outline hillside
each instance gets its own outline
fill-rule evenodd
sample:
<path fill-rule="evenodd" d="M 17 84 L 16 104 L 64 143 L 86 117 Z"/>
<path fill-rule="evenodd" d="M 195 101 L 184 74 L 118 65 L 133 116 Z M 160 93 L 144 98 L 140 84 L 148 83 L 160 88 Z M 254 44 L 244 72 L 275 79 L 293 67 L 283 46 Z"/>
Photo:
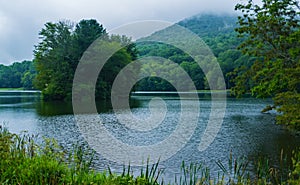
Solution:
<path fill-rule="evenodd" d="M 210 48 L 216 57 L 220 65 L 226 82 L 227 88 L 229 88 L 233 85 L 231 81 L 232 76 L 226 74 L 233 72 L 234 69 L 242 65 L 249 65 L 251 58 L 242 55 L 237 49 L 242 40 L 239 38 L 234 30 L 236 26 L 237 17 L 233 15 L 213 15 L 205 14 L 203 15 L 197 15 L 181 21 L 177 24 L 186 28 L 197 34 Z M 140 57 L 145 56 L 160 56 L 171 60 L 180 65 L 190 75 L 194 82 L 197 89 L 209 89 L 205 80 L 205 76 L 202 71 L 194 61 L 192 58 L 179 49 L 169 45 L 158 43 L 140 42 L 137 46 Z M 139 84 L 138 90 L 175 90 L 167 82 L 158 78 L 153 77 L 142 80 Z M 163 31 L 159 31 L 163 34 Z M 159 32 L 155 34 L 160 34 Z"/>

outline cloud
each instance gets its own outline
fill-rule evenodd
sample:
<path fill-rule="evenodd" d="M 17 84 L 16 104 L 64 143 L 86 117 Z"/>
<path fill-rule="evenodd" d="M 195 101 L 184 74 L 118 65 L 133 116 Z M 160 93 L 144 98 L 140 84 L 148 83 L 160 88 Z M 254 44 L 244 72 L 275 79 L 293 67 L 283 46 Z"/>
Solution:
<path fill-rule="evenodd" d="M 41 1 L 35 0 L 25 0 L 3 1 L 0 1 L 0 63 L 8 64 L 15 61 L 20 61 L 26 59 L 32 59 L 34 46 L 38 41 L 38 33 L 46 22 L 55 22 L 59 20 L 68 19 L 77 22 L 82 19 L 95 18 L 109 30 L 113 28 L 132 21 L 151 20 L 161 20 L 173 22 L 177 22 L 183 19 L 202 12 L 226 13 L 233 12 L 234 6 L 239 0 L 233 0 L 228 1 L 220 0 L 147 0 L 143 1 L 139 0 L 76 0 L 45 0 Z"/>

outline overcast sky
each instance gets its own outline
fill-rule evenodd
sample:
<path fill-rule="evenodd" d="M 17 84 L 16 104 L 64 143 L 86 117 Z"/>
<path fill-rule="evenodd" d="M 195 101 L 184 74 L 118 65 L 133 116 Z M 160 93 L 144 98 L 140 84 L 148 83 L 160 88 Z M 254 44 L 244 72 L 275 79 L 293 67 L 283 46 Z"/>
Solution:
<path fill-rule="evenodd" d="M 42 29 L 44 24 L 49 21 L 54 22 L 67 19 L 77 22 L 83 19 L 88 19 L 93 18 L 98 20 L 108 30 L 133 21 L 152 20 L 160 20 L 173 22 L 177 22 L 184 19 L 199 13 L 207 12 L 226 13 L 234 13 L 234 5 L 241 0 L 0 0 L 0 63 L 5 64 L 9 64 L 16 61 L 29 60 L 33 59 L 33 53 L 34 45 L 38 43 L 38 32 Z"/>

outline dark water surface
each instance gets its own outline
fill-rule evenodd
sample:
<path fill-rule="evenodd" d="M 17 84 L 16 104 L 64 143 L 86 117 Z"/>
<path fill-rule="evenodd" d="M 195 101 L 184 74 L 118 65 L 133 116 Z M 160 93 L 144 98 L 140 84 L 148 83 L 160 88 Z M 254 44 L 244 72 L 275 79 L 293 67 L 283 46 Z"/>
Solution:
<path fill-rule="evenodd" d="M 192 100 L 180 100 L 183 101 L 188 101 L 191 107 L 200 105 L 200 117 L 198 125 L 193 135 L 186 145 L 182 149 L 169 159 L 160 163 L 160 167 L 165 169 L 165 179 L 173 179 L 174 175 L 179 173 L 181 162 L 204 162 L 211 170 L 215 174 L 220 170 L 216 164 L 216 161 L 223 161 L 226 165 L 230 152 L 236 157 L 246 157 L 250 161 L 249 170 L 254 166 L 253 162 L 260 156 L 268 156 L 272 165 L 279 165 L 280 154 L 282 149 L 289 158 L 292 151 L 300 146 L 300 137 L 282 126 L 274 124 L 275 118 L 275 113 L 264 114 L 260 112 L 265 106 L 273 102 L 269 99 L 260 100 L 262 99 L 247 98 L 237 99 L 230 97 L 227 98 L 227 107 L 225 117 L 221 129 L 214 141 L 205 151 L 201 152 L 197 149 L 206 126 L 211 104 L 210 93 L 199 94 L 200 102 Z M 88 147 L 76 124 L 72 111 L 72 104 L 63 102 L 45 102 L 41 101 L 39 92 L 21 91 L 0 91 L 0 123 L 5 124 L 11 132 L 20 133 L 25 130 L 31 133 L 56 139 L 64 148 L 69 149 L 75 144 L 78 143 Z M 166 117 L 163 123 L 152 132 L 136 132 L 119 123 L 115 116 L 110 104 L 106 102 L 97 102 L 98 111 L 107 129 L 111 132 L 113 136 L 128 144 L 139 145 L 153 144 L 162 140 L 166 137 L 171 134 L 175 127 L 180 111 L 180 101 L 178 97 L 173 94 L 165 94 L 141 93 L 139 94 L 134 94 L 131 99 L 132 112 L 135 116 L 143 118 L 149 114 L 149 101 L 154 97 L 159 96 L 164 99 L 167 109 Z M 115 172 L 122 171 L 122 165 L 113 162 L 103 158 L 101 154 L 97 154 L 94 164 L 94 168 L 102 170 L 107 168 L 108 164 Z"/>

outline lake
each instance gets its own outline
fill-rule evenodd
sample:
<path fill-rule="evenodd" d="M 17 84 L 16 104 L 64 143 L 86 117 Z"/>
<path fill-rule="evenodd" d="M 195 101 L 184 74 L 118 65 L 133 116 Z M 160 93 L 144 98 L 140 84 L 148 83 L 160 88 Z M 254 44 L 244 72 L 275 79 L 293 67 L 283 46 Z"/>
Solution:
<path fill-rule="evenodd" d="M 290 158 L 292 151 L 300 146 L 300 136 L 288 130 L 283 126 L 274 124 L 275 120 L 275 113 L 261 113 L 261 110 L 267 105 L 272 103 L 272 99 L 258 99 L 247 97 L 236 99 L 227 95 L 227 106 L 225 115 L 222 126 L 215 139 L 211 145 L 204 151 L 199 152 L 198 147 L 205 128 L 210 111 L 211 101 L 210 93 L 198 93 L 200 102 L 189 99 L 184 100 L 191 106 L 191 114 L 193 114 L 193 106 L 200 105 L 200 117 L 196 129 L 186 145 L 175 154 L 166 160 L 161 162 L 159 167 L 165 169 L 164 178 L 170 181 L 174 178 L 174 175 L 179 173 L 182 160 L 188 163 L 193 162 L 204 162 L 211 170 L 214 175 L 220 170 L 216 164 L 216 161 L 222 161 L 226 166 L 230 152 L 236 157 L 245 157 L 250 161 L 249 166 L 249 171 L 253 171 L 254 162 L 258 157 L 263 156 L 269 157 L 271 164 L 278 166 L 281 150 Z M 11 132 L 18 133 L 25 131 L 32 134 L 54 138 L 66 149 L 71 149 L 74 144 L 84 145 L 90 151 L 87 143 L 79 130 L 72 113 L 72 104 L 64 102 L 45 102 L 41 101 L 40 92 L 28 91 L 0 91 L 0 122 L 8 127 Z M 166 117 L 163 123 L 154 129 L 154 132 L 148 131 L 140 132 L 134 131 L 119 123 L 113 112 L 111 105 L 106 102 L 97 102 L 97 110 L 102 118 L 106 129 L 110 131 L 113 136 L 131 145 L 150 145 L 160 141 L 172 133 L 176 126 L 177 117 L 180 113 L 180 99 L 176 94 L 154 93 L 136 93 L 131 96 L 130 104 L 132 113 L 138 117 L 144 117 L 149 115 L 149 103 L 151 99 L 158 96 L 163 99 L 167 108 Z M 108 165 L 113 171 L 118 172 L 122 170 L 122 165 L 105 158 L 99 153 L 98 153 L 93 164 L 93 168 L 101 170 L 106 169 Z"/>

